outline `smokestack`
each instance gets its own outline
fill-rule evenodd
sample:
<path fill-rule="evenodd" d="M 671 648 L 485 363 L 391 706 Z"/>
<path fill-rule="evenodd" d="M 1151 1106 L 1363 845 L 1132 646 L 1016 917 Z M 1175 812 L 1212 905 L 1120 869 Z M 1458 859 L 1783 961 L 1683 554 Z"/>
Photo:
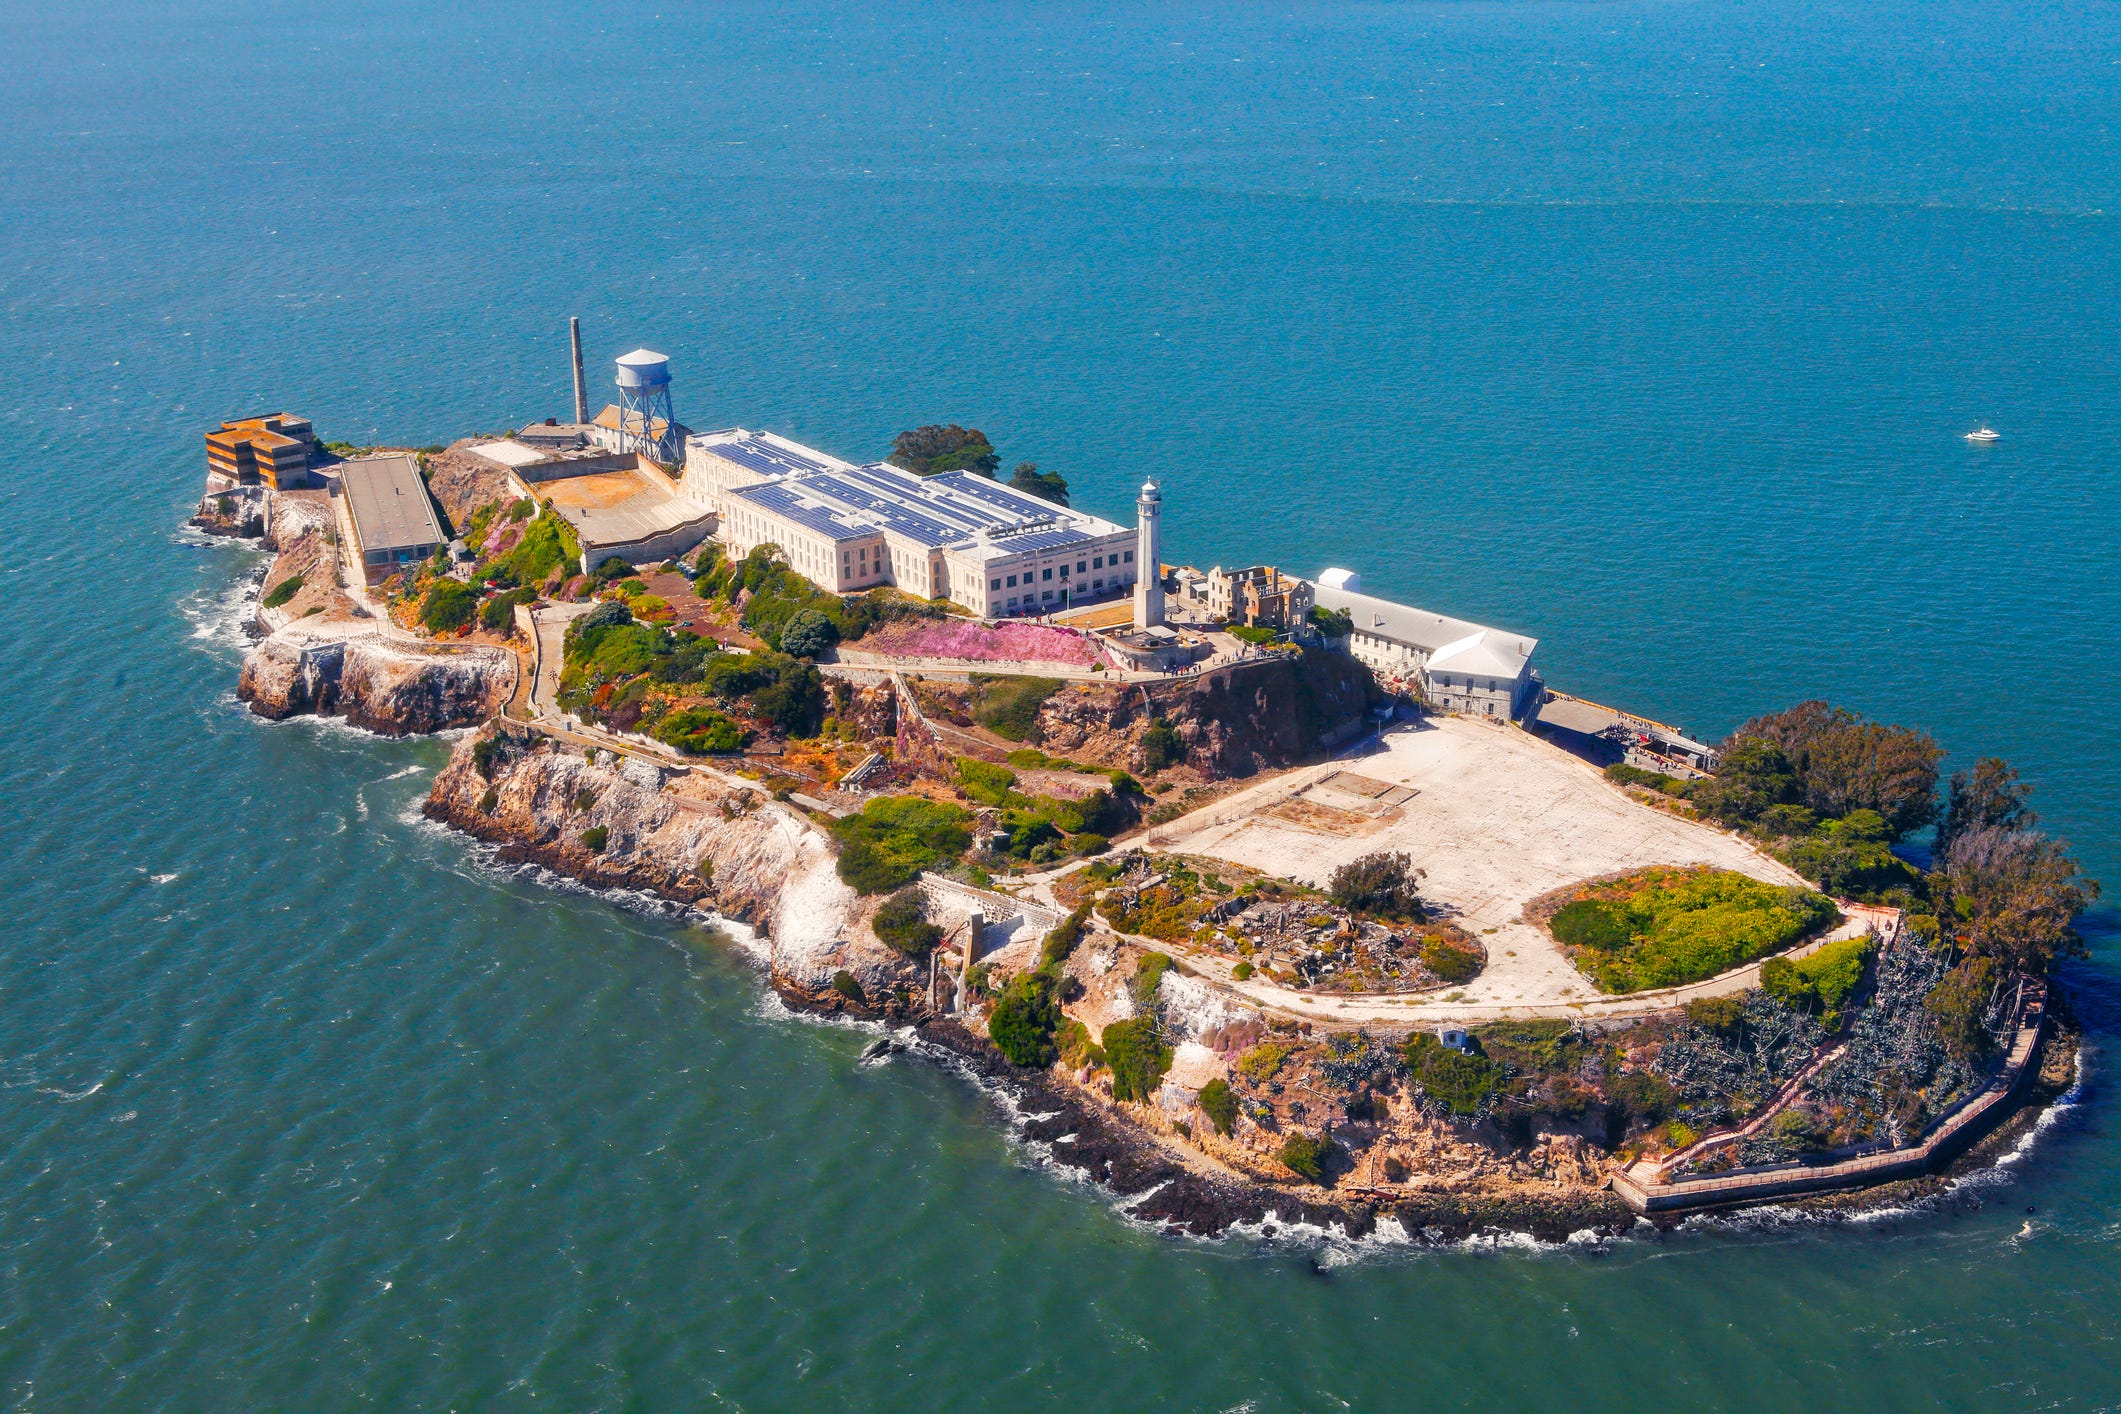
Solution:
<path fill-rule="evenodd" d="M 570 327 L 573 367 L 575 421 L 577 425 L 585 424 L 589 421 L 579 318 L 570 316 Z"/>

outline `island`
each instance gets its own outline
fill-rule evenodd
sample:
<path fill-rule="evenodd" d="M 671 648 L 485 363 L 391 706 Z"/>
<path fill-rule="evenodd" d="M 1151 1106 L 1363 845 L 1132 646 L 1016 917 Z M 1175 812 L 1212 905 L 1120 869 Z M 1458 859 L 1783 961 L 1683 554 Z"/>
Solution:
<path fill-rule="evenodd" d="M 1160 487 L 1143 484 L 1131 528 L 1070 507 L 1068 482 L 1025 462 L 1007 483 L 985 433 L 949 425 L 909 430 L 887 460 L 858 464 L 767 431 L 683 429 L 664 397 L 424 449 L 327 446 L 291 413 L 217 428 L 196 525 L 270 548 L 238 694 L 262 717 L 331 712 L 379 733 L 461 731 L 425 811 L 513 861 L 698 909 L 732 931 L 791 1006 L 875 1023 L 872 1051 L 942 1059 L 1009 1097 L 1022 1143 L 1109 1188 L 1132 1219 L 1198 1235 L 1305 1227 L 1433 1242 L 1499 1229 L 1556 1240 L 1745 1205 L 1899 1203 L 1994 1155 L 2075 1081 L 2075 1030 L 2052 964 L 2082 950 L 2072 923 L 2098 892 L 2033 814 L 2027 785 L 1993 757 L 1939 780 L 1945 751 L 1928 735 L 1816 701 L 1753 717 L 1719 742 L 1550 688 L 1532 665 L 1537 639 L 1366 595 L 1355 572 L 1178 566 L 1162 558 Z M 667 362 L 640 349 L 619 372 L 667 393 Z"/>

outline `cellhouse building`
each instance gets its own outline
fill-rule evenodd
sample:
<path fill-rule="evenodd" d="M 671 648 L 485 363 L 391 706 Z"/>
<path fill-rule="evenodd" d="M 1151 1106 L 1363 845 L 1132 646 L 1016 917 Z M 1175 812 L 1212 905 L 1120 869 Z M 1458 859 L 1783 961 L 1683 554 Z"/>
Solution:
<path fill-rule="evenodd" d="M 717 535 L 735 556 L 767 543 L 779 546 L 793 569 L 820 586 L 846 595 L 886 584 L 922 598 L 949 599 L 985 618 L 1037 614 L 1131 593 L 1137 577 L 1135 531 L 1018 491 L 971 472 L 952 472 L 925 477 L 883 463 L 856 466 L 773 434 L 734 428 L 687 438 L 683 494 L 716 511 Z"/>

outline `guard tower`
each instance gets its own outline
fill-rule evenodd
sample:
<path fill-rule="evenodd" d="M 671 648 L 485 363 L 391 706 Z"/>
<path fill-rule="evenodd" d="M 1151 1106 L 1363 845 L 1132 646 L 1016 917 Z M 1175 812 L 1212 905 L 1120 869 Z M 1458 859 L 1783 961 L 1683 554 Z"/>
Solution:
<path fill-rule="evenodd" d="M 1163 626 L 1166 622 L 1165 596 L 1161 581 L 1160 540 L 1161 495 L 1156 482 L 1152 479 L 1144 483 L 1137 502 L 1137 523 L 1136 580 L 1134 610 L 1134 628 L 1141 629 Z"/>
<path fill-rule="evenodd" d="M 634 451 L 668 465 L 679 460 L 676 426 L 671 403 L 668 357 L 641 347 L 617 359 L 616 381 L 619 394 L 619 450 Z"/>

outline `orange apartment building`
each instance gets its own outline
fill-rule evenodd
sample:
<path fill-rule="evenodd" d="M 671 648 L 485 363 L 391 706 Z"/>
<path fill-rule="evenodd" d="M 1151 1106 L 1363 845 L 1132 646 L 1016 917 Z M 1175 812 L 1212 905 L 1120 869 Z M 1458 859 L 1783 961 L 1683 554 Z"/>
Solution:
<path fill-rule="evenodd" d="M 209 490 L 225 490 L 236 486 L 261 484 L 276 490 L 298 489 L 307 486 L 313 431 L 310 421 L 284 412 L 276 415 L 225 422 L 220 427 L 205 434 Z"/>

